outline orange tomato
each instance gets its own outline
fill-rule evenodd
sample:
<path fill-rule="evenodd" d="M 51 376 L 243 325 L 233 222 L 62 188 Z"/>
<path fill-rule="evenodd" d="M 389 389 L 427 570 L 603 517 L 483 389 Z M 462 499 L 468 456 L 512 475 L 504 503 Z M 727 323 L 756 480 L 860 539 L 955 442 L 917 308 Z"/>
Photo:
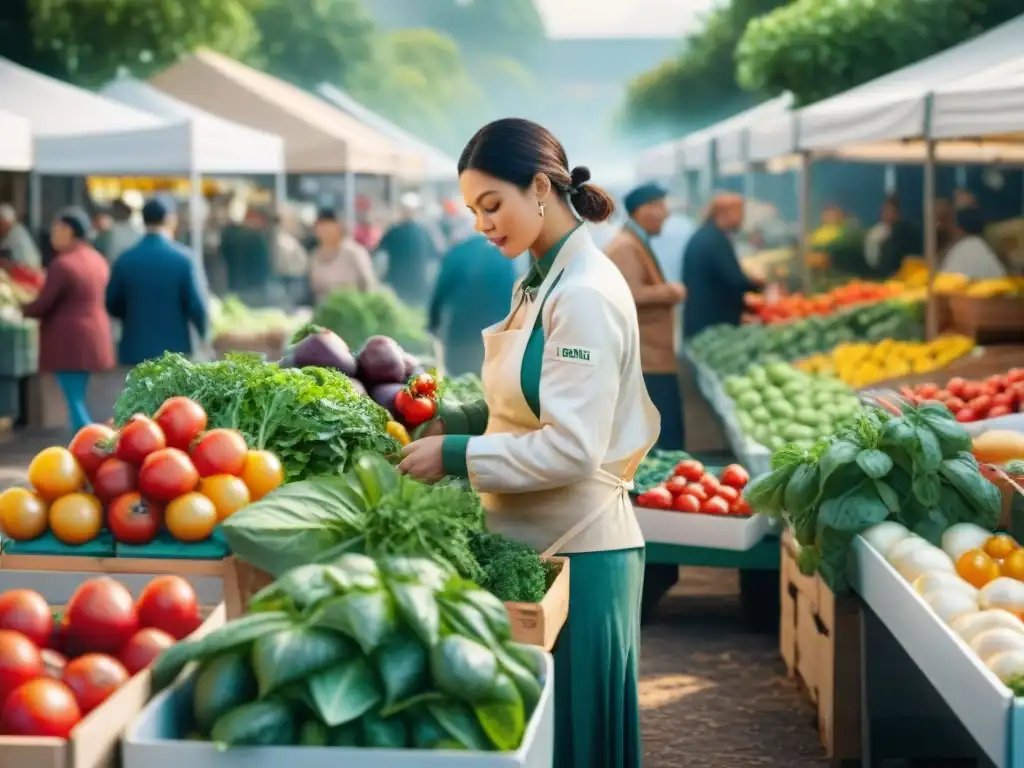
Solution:
<path fill-rule="evenodd" d="M 284 471 L 280 461 L 275 455 L 267 451 L 259 450 L 251 450 L 247 453 L 241 477 L 248 489 L 252 500 L 257 500 L 279 487 L 284 481 Z"/>
<path fill-rule="evenodd" d="M 956 562 L 956 571 L 959 576 L 973 586 L 979 589 L 1000 576 L 1000 567 L 990 556 L 980 549 L 974 549 L 964 552 Z"/>
<path fill-rule="evenodd" d="M 23 541 L 40 537 L 47 529 L 47 507 L 43 500 L 30 490 L 16 487 L 7 489 L 0 494 L 0 531 L 7 537 L 15 541 Z"/>
<path fill-rule="evenodd" d="M 165 513 L 165 525 L 173 537 L 182 542 L 197 542 L 209 538 L 218 522 L 217 508 L 209 498 L 197 492 L 190 492 L 172 501 L 167 507 Z"/>
<path fill-rule="evenodd" d="M 250 491 L 242 479 L 232 475 L 222 474 L 203 478 L 198 487 L 198 492 L 212 501 L 217 511 L 218 521 L 222 521 L 249 503 L 250 499 Z"/>
<path fill-rule="evenodd" d="M 1016 579 L 1020 581 L 1024 581 L 1024 549 L 1016 549 L 1005 558 L 1000 566 L 1001 574 L 1007 577 Z"/>
<path fill-rule="evenodd" d="M 96 538 L 100 531 L 103 521 L 102 507 L 95 497 L 82 493 L 71 493 L 56 500 L 49 508 L 49 525 L 55 536 L 64 543 L 71 545 L 78 545 L 86 543 Z"/>
<path fill-rule="evenodd" d="M 84 487 L 86 479 L 85 474 L 69 450 L 58 445 L 43 450 L 33 458 L 28 470 L 28 480 L 43 500 L 51 502 L 60 497 L 76 492 Z"/>
<path fill-rule="evenodd" d="M 1020 547 L 1013 537 L 1006 534 L 997 534 L 988 539 L 985 543 L 983 548 L 986 554 L 995 559 L 1004 559 Z"/>

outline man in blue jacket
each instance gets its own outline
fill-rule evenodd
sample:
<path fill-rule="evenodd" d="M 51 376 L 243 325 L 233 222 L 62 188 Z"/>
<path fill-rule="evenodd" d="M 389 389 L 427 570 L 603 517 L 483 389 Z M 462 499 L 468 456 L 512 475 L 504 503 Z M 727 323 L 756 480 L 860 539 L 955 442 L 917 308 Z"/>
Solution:
<path fill-rule="evenodd" d="M 130 367 L 144 360 L 159 357 L 166 351 L 192 355 L 193 349 L 190 324 L 201 339 L 206 336 L 208 321 L 205 280 L 190 249 L 172 239 L 177 219 L 172 200 L 152 199 L 144 205 L 142 212 L 146 233 L 136 245 L 123 252 L 112 268 L 106 296 L 107 312 L 122 322 L 122 333 L 118 352 L 119 364 Z"/>

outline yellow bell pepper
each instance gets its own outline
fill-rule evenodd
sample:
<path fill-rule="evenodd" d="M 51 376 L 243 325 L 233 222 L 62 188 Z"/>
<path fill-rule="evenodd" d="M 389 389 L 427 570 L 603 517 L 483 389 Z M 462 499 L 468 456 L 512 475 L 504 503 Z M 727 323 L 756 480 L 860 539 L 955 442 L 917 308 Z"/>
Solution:
<path fill-rule="evenodd" d="M 405 427 L 401 423 L 394 421 L 388 421 L 386 427 L 386 432 L 397 441 L 403 447 L 407 445 L 411 442 L 409 434 Z"/>

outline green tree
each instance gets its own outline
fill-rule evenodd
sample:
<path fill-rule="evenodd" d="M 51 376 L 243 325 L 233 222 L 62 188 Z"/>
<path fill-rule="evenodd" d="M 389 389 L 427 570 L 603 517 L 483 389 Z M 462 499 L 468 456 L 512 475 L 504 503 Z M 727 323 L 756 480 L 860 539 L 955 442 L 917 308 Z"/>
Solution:
<path fill-rule="evenodd" d="M 360 0 L 265 0 L 265 5 L 253 14 L 260 39 L 259 47 L 253 51 L 249 60 L 271 74 L 310 90 L 322 82 L 342 82 L 359 67 L 371 59 L 375 31 L 373 21 Z"/>
<path fill-rule="evenodd" d="M 411 132 L 446 149 L 458 148 L 465 139 L 465 126 L 473 121 L 485 104 L 484 95 L 470 75 L 456 44 L 452 39 L 432 29 L 404 29 L 382 35 L 376 40 L 372 58 L 345 81 L 346 85 L 355 97 Z"/>
<path fill-rule="evenodd" d="M 6 57 L 31 68 L 87 86 L 102 85 L 124 68 L 142 78 L 167 66 L 183 54 L 199 46 L 205 46 L 235 57 L 245 56 L 256 43 L 259 37 L 250 11 L 258 0 L 156 0 L 141 3 L 129 0 L 6 0 L 0 24 L 0 49 Z"/>
<path fill-rule="evenodd" d="M 734 51 L 749 21 L 784 4 L 787 0 L 734 0 L 729 4 L 707 15 L 701 30 L 686 40 L 678 56 L 637 77 L 628 85 L 625 103 L 619 118 L 620 126 L 627 132 L 646 139 L 656 136 L 671 136 L 690 131 L 724 118 L 761 100 L 758 94 L 744 91 L 736 81 Z"/>
<path fill-rule="evenodd" d="M 799 103 L 806 104 L 837 94 L 952 46 L 1022 12 L 1021 0 L 963 0 L 937 3 L 932 0 L 799 0 L 750 22 L 736 50 L 739 83 L 747 89 L 770 93 L 792 92 Z"/>

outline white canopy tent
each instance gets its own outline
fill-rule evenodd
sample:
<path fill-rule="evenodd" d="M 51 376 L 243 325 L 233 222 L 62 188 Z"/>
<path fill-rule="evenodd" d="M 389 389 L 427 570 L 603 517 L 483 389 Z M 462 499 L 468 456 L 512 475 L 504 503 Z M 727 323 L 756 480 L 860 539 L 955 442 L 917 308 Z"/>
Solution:
<path fill-rule="evenodd" d="M 391 122 L 365 106 L 340 89 L 328 83 L 321 83 L 316 90 L 320 96 L 334 106 L 393 140 L 398 145 L 422 157 L 424 169 L 424 176 L 427 181 L 443 182 L 456 180 L 457 174 L 457 160 L 453 158 Z"/>
<path fill-rule="evenodd" d="M 938 89 L 933 93 L 930 132 L 931 138 L 942 141 L 980 137 L 994 138 L 997 143 L 988 145 L 997 153 L 1000 145 L 1024 142 L 1024 51 L 1018 57 Z"/>
<path fill-rule="evenodd" d="M 121 103 L 175 123 L 184 123 L 190 126 L 192 167 L 205 174 L 279 174 L 284 172 L 284 141 L 279 137 L 225 120 L 172 97 L 147 84 L 130 77 L 120 77 L 102 89 L 101 94 Z"/>
<path fill-rule="evenodd" d="M 972 77 L 1019 57 L 1024 43 L 1024 14 L 952 48 L 798 111 L 798 145 L 801 150 L 880 162 L 924 160 L 927 152 L 923 139 L 929 136 L 929 107 L 932 94 L 952 83 Z M 978 142 L 946 144 L 938 150 L 940 159 L 963 162 L 988 159 Z"/>
<path fill-rule="evenodd" d="M 669 181 L 673 179 L 677 173 L 679 160 L 678 151 L 678 139 L 657 144 L 643 151 L 639 156 L 636 167 L 636 176 L 638 181 L 647 181 L 654 180 Z"/>
<path fill-rule="evenodd" d="M 766 122 L 789 119 L 793 100 L 792 95 L 787 93 L 739 113 L 709 128 L 710 139 L 714 144 L 714 156 L 715 170 L 719 173 L 741 172 L 745 170 L 752 159 L 750 155 L 750 130 Z"/>
<path fill-rule="evenodd" d="M 10 171 L 26 171 L 32 168 L 33 162 L 33 146 L 31 124 L 27 119 L 11 113 L 0 111 L 0 169 Z"/>

